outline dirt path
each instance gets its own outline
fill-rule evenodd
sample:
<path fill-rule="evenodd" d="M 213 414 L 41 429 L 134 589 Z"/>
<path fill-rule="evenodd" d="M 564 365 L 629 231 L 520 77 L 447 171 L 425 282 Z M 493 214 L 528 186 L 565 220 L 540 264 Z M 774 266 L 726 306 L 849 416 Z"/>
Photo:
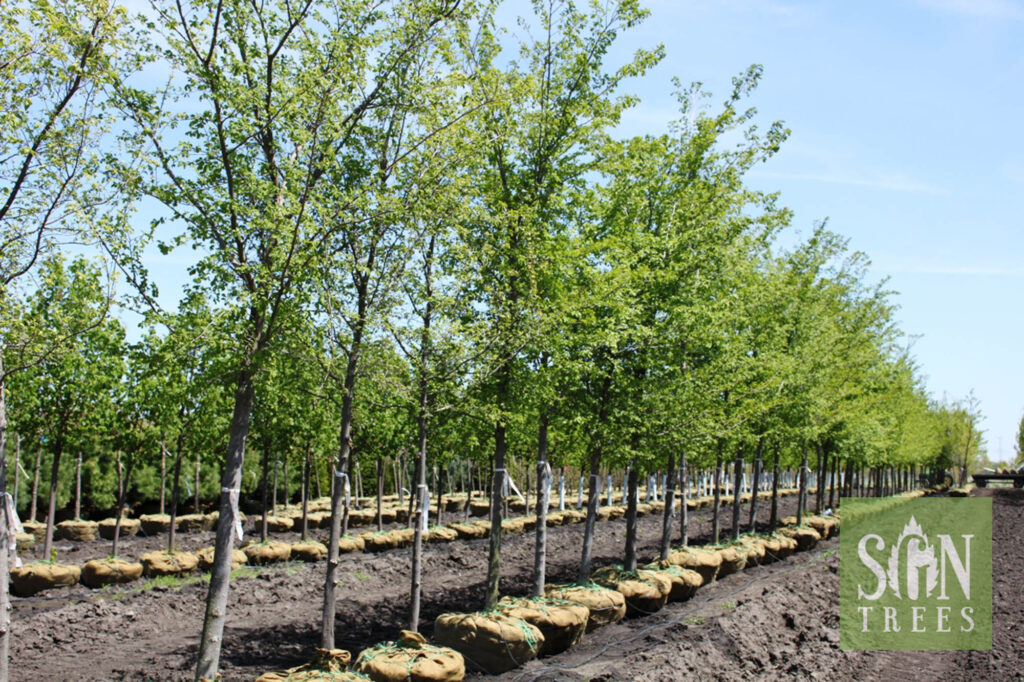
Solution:
<path fill-rule="evenodd" d="M 49 595 L 13 600 L 12 680 L 191 679 L 207 585 L 198 583 L 167 590 L 145 581 L 123 588 L 92 591 L 79 585 Z M 293 563 L 262 570 L 257 576 L 233 581 L 221 668 L 224 680 L 250 680 L 265 670 L 294 666 L 309 659 L 318 641 L 324 563 L 306 564 Z M 394 637 L 407 624 L 410 551 L 397 550 L 385 553 L 343 555 L 340 566 L 337 645 L 355 652 Z M 487 540 L 426 545 L 425 555 L 424 598 L 421 631 L 429 637 L 437 614 L 473 610 L 483 606 Z M 526 595 L 532 582 L 533 534 L 505 536 L 501 589 L 504 594 Z M 583 528 L 580 524 L 549 529 L 548 574 L 550 581 L 575 580 Z M 626 524 L 620 520 L 597 524 L 594 558 L 596 566 L 621 562 Z M 651 515 L 640 519 L 640 557 L 654 557 L 660 541 L 661 516 Z M 702 540 L 710 533 L 710 514 L 702 509 L 691 514 L 691 539 Z M 795 511 L 795 497 L 779 501 L 782 515 Z M 760 504 L 758 519 L 767 522 L 768 504 Z M 725 529 L 732 515 L 726 514 Z"/>

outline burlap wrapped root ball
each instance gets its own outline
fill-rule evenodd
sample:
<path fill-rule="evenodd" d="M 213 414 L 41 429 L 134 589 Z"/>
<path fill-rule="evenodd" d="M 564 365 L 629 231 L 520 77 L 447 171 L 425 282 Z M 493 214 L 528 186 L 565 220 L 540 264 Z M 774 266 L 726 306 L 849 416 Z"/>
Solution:
<path fill-rule="evenodd" d="M 589 611 L 586 632 L 590 632 L 600 626 L 619 622 L 625 617 L 627 608 L 624 596 L 618 590 L 610 589 L 594 583 L 586 583 L 573 585 L 547 585 L 545 589 L 545 597 L 576 603 L 587 607 Z"/>
<path fill-rule="evenodd" d="M 591 579 L 595 582 L 610 589 L 615 589 L 623 595 L 627 606 L 627 615 L 648 615 L 661 610 L 667 602 L 671 589 L 671 582 L 669 578 L 652 571 L 640 570 L 634 572 L 624 571 L 621 566 L 603 567 L 594 572 Z"/>
<path fill-rule="evenodd" d="M 744 536 L 732 544 L 736 549 L 746 553 L 746 562 L 747 566 L 755 566 L 767 563 L 771 560 L 767 555 L 764 539 L 757 536 Z"/>
<path fill-rule="evenodd" d="M 429 533 L 423 538 L 432 543 L 438 543 L 456 541 L 459 537 L 459 533 L 454 529 L 446 527 L 435 526 L 429 529 Z"/>
<path fill-rule="evenodd" d="M 19 551 L 31 549 L 36 543 L 36 536 L 32 533 L 24 532 L 26 533 L 17 533 L 15 537 L 16 545 Z"/>
<path fill-rule="evenodd" d="M 724 547 L 717 550 L 722 559 L 716 579 L 720 579 L 724 577 L 742 570 L 746 567 L 747 558 L 747 554 L 745 550 L 734 547 Z"/>
<path fill-rule="evenodd" d="M 140 521 L 136 519 L 125 518 L 123 517 L 120 522 L 119 526 L 116 518 L 110 518 L 102 520 L 98 524 L 98 531 L 101 538 L 108 540 L 113 540 L 115 531 L 117 531 L 120 537 L 129 537 L 137 534 L 140 527 Z"/>
<path fill-rule="evenodd" d="M 199 564 L 200 569 L 204 571 L 210 571 L 213 567 L 215 555 L 215 548 L 211 546 L 199 550 L 196 554 Z M 235 570 L 244 566 L 248 563 L 248 557 L 244 551 L 237 549 L 232 550 L 231 570 Z"/>
<path fill-rule="evenodd" d="M 440 644 L 451 648 L 461 653 L 469 664 L 491 674 L 498 674 L 515 668 L 536 657 L 543 645 L 544 637 L 540 630 L 524 621 L 495 612 L 467 614 L 450 613 L 438 616 L 435 622 L 434 639 Z"/>
<path fill-rule="evenodd" d="M 97 588 L 113 584 L 124 584 L 138 579 L 142 576 L 143 568 L 142 564 L 114 558 L 87 561 L 82 567 L 80 578 L 80 582 L 90 588 Z"/>
<path fill-rule="evenodd" d="M 266 541 L 268 542 L 255 543 L 244 546 L 243 551 L 249 564 L 258 565 L 263 565 L 281 562 L 289 560 L 291 553 L 291 544 L 274 541 Z"/>
<path fill-rule="evenodd" d="M 96 539 L 98 524 L 92 521 L 76 520 L 68 520 L 57 523 L 57 529 L 60 537 L 66 540 L 78 542 L 88 542 Z"/>
<path fill-rule="evenodd" d="M 313 661 L 296 667 L 281 671 L 268 672 L 256 678 L 256 682 L 345 682 L 366 681 L 366 676 L 348 671 L 348 666 L 351 660 L 351 654 L 347 650 L 337 649 L 329 650 L 317 648 Z"/>
<path fill-rule="evenodd" d="M 586 629 L 590 613 L 589 608 L 574 602 L 543 597 L 527 598 L 503 597 L 494 608 L 503 614 L 523 620 L 538 628 L 544 636 L 544 643 L 538 655 L 552 655 L 563 652 L 580 641 Z"/>
<path fill-rule="evenodd" d="M 817 531 L 823 540 L 832 537 L 838 533 L 838 520 L 832 517 L 822 516 L 811 516 L 806 519 L 806 523 Z"/>
<path fill-rule="evenodd" d="M 488 537 L 488 528 L 476 524 L 464 523 L 453 523 L 448 526 L 453 530 L 457 532 L 459 539 L 467 540 L 468 539 L 479 539 Z"/>
<path fill-rule="evenodd" d="M 26 564 L 20 568 L 12 568 L 10 574 L 11 590 L 15 595 L 23 597 L 31 596 L 41 591 L 58 587 L 66 587 L 75 585 L 80 580 L 81 570 L 79 566 L 75 565 L 43 562 Z"/>
<path fill-rule="evenodd" d="M 463 656 L 453 649 L 431 645 L 418 633 L 403 630 L 398 641 L 385 643 L 362 651 L 353 667 L 355 671 L 365 675 L 375 682 L 459 682 L 465 677 L 465 664 Z"/>
<path fill-rule="evenodd" d="M 349 535 L 346 535 L 339 538 L 338 549 L 340 554 L 341 553 L 363 552 L 365 548 L 365 542 L 363 538 Z"/>
<path fill-rule="evenodd" d="M 817 544 L 821 537 L 819 533 L 811 527 L 803 526 L 782 528 L 778 532 L 783 535 L 791 538 L 797 542 L 797 551 L 806 551 L 814 548 Z"/>
<path fill-rule="evenodd" d="M 198 565 L 198 557 L 190 552 L 177 552 L 155 551 L 143 555 L 140 559 L 144 574 L 149 577 L 153 577 L 169 575 L 185 575 L 195 570 Z"/>
<path fill-rule="evenodd" d="M 328 550 L 327 546 L 320 542 L 312 540 L 307 540 L 295 543 L 291 545 L 290 559 L 308 562 L 314 562 L 322 560 L 327 556 Z"/>
<path fill-rule="evenodd" d="M 212 522 L 208 519 L 206 515 L 200 514 L 187 514 L 189 515 L 178 516 L 176 522 L 178 531 L 189 533 L 200 532 L 208 530 L 212 527 Z"/>
<path fill-rule="evenodd" d="M 766 558 L 770 557 L 775 560 L 782 560 L 792 555 L 797 550 L 797 543 L 794 539 L 779 533 L 773 533 L 764 537 L 763 541 L 766 551 Z"/>
<path fill-rule="evenodd" d="M 159 535 L 168 532 L 170 528 L 171 518 L 169 514 L 145 514 L 140 516 L 139 520 L 141 525 L 141 530 L 143 534 L 148 536 Z"/>
<path fill-rule="evenodd" d="M 295 520 L 289 517 L 268 515 L 267 518 L 267 528 L 269 532 L 273 532 L 275 533 L 291 531 L 295 525 Z M 260 525 L 263 521 L 258 519 L 257 524 Z"/>
<path fill-rule="evenodd" d="M 45 539 L 46 525 L 47 524 L 31 520 L 29 521 L 24 521 L 22 525 L 25 532 L 34 536 L 37 542 L 41 542 Z"/>
<path fill-rule="evenodd" d="M 683 601 L 692 597 L 703 583 L 703 578 L 695 571 L 674 565 L 666 561 L 659 561 L 644 566 L 644 570 L 663 573 L 671 583 L 671 590 L 668 596 L 668 602 Z"/>
<path fill-rule="evenodd" d="M 715 580 L 722 563 L 722 557 L 717 551 L 699 548 L 684 547 L 670 553 L 668 560 L 671 564 L 695 571 L 701 576 L 704 585 Z"/>

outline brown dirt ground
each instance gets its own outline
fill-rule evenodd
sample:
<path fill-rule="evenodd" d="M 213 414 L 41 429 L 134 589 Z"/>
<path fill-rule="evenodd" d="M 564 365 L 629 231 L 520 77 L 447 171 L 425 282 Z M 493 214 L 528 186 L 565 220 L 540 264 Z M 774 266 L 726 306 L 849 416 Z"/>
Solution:
<path fill-rule="evenodd" d="M 994 508 L 995 642 L 994 652 L 842 652 L 838 642 L 838 540 L 775 565 L 752 568 L 701 589 L 692 601 L 669 606 L 659 614 L 596 630 L 570 652 L 528 664 L 501 679 L 584 680 L 765 679 L 783 677 L 802 679 L 1016 679 L 1024 677 L 1024 605 L 1018 597 L 1024 581 L 1024 497 L 998 494 Z M 126 587 L 92 590 L 79 586 L 26 599 L 13 598 L 12 680 L 191 679 L 206 594 L 204 582 L 166 589 L 144 581 Z M 308 660 L 318 640 L 324 562 L 307 565 L 292 563 L 263 569 L 232 584 L 221 670 L 224 680 L 250 680 L 266 670 L 290 667 Z M 408 613 L 409 550 L 341 557 L 336 645 L 354 652 L 396 636 Z M 487 540 L 426 545 L 422 630 L 429 638 L 434 618 L 442 612 L 479 609 L 483 601 Z M 532 578 L 533 537 L 528 535 L 507 536 L 503 552 L 502 593 L 526 595 Z M 583 525 L 549 529 L 548 571 L 550 581 L 575 579 Z M 599 524 L 595 544 L 595 565 L 620 562 L 626 528 L 623 520 Z M 660 515 L 640 519 L 640 557 L 656 555 L 660 534 Z M 99 541 L 61 550 L 62 559 L 78 561 L 105 554 L 110 543 Z M 691 514 L 691 538 L 701 541 L 711 531 L 708 511 Z M 121 553 L 129 556 L 160 547 L 160 538 L 132 538 Z M 196 547 L 211 544 L 212 534 L 181 536 Z M 795 510 L 795 498 L 782 499 L 783 515 Z M 768 504 L 762 504 L 758 519 L 767 520 Z"/>

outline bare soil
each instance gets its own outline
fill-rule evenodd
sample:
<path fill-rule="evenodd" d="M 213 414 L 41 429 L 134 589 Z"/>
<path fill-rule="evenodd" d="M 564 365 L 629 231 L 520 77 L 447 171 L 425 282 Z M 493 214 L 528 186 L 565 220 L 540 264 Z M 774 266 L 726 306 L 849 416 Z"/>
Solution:
<path fill-rule="evenodd" d="M 692 601 L 670 605 L 659 614 L 596 630 L 570 652 L 530 663 L 501 677 L 510 680 L 577 680 L 776 679 L 1018 679 L 1024 676 L 1024 605 L 1019 598 L 1024 582 L 1024 497 L 997 493 L 994 507 L 995 647 L 993 652 L 842 652 L 838 636 L 838 540 L 774 565 L 748 569 L 701 589 Z M 125 587 L 92 590 L 79 586 L 26 599 L 13 598 L 12 680 L 192 679 L 207 586 L 202 582 L 169 588 L 142 581 Z M 264 671 L 294 666 L 308 660 L 318 643 L 324 562 L 309 564 L 291 563 L 259 569 L 258 574 L 233 580 L 221 665 L 224 680 L 250 680 Z M 396 636 L 407 624 L 410 550 L 341 556 L 336 645 L 354 652 Z M 475 610 L 483 605 L 487 539 L 426 545 L 421 632 L 430 638 L 434 618 L 442 612 Z M 506 536 L 502 558 L 502 593 L 524 595 L 530 588 L 533 557 L 533 534 Z M 583 525 L 549 528 L 548 571 L 552 582 L 576 579 Z M 619 563 L 624 550 L 625 522 L 620 520 L 598 524 L 595 540 L 595 565 Z M 660 539 L 661 515 L 640 518 L 640 556 L 655 557 Z M 61 550 L 62 560 L 84 561 L 92 544 L 95 557 L 109 553 L 109 543 L 99 541 Z M 691 542 L 704 541 L 710 533 L 710 512 L 691 513 Z M 162 546 L 160 538 L 131 538 L 120 554 L 134 556 Z M 181 535 L 182 542 L 202 546 L 211 544 L 213 534 Z M 795 511 L 795 498 L 782 499 L 782 515 Z M 760 504 L 759 520 L 767 521 L 768 504 Z M 732 512 L 725 512 L 723 526 L 728 529 Z"/>

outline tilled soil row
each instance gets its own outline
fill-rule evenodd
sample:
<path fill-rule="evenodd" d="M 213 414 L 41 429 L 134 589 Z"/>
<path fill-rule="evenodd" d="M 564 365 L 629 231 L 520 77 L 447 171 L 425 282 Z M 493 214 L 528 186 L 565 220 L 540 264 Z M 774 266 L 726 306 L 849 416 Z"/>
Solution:
<path fill-rule="evenodd" d="M 140 584 L 144 589 L 128 587 L 90 591 L 79 585 L 49 596 L 14 600 L 12 658 L 12 679 L 143 679 L 170 680 L 190 678 L 198 644 L 207 586 L 201 583 L 172 588 Z M 263 671 L 290 667 L 308 661 L 318 643 L 324 565 L 290 563 L 261 570 L 256 577 L 234 581 L 231 592 L 221 669 L 225 680 L 251 679 Z M 407 625 L 410 553 L 406 549 L 374 554 L 351 554 L 341 557 L 336 646 L 355 652 L 393 638 Z M 425 547 L 421 630 L 429 639 L 436 616 L 448 611 L 470 611 L 483 606 L 488 540 L 459 541 Z M 532 580 L 533 534 L 507 536 L 502 553 L 502 594 L 527 595 Z M 553 582 L 576 579 L 583 525 L 552 527 L 548 532 L 548 579 Z M 615 520 L 597 525 L 593 559 L 596 566 L 621 563 L 626 522 Z M 661 515 L 649 515 L 639 520 L 639 554 L 645 558 L 655 557 L 660 543 Z M 690 542 L 707 542 L 711 531 L 710 510 L 691 512 Z M 781 515 L 795 512 L 796 498 L 780 499 Z M 761 503 L 758 514 L 759 524 L 768 523 L 769 505 Z M 727 532 L 732 514 L 724 513 L 723 528 Z"/>

